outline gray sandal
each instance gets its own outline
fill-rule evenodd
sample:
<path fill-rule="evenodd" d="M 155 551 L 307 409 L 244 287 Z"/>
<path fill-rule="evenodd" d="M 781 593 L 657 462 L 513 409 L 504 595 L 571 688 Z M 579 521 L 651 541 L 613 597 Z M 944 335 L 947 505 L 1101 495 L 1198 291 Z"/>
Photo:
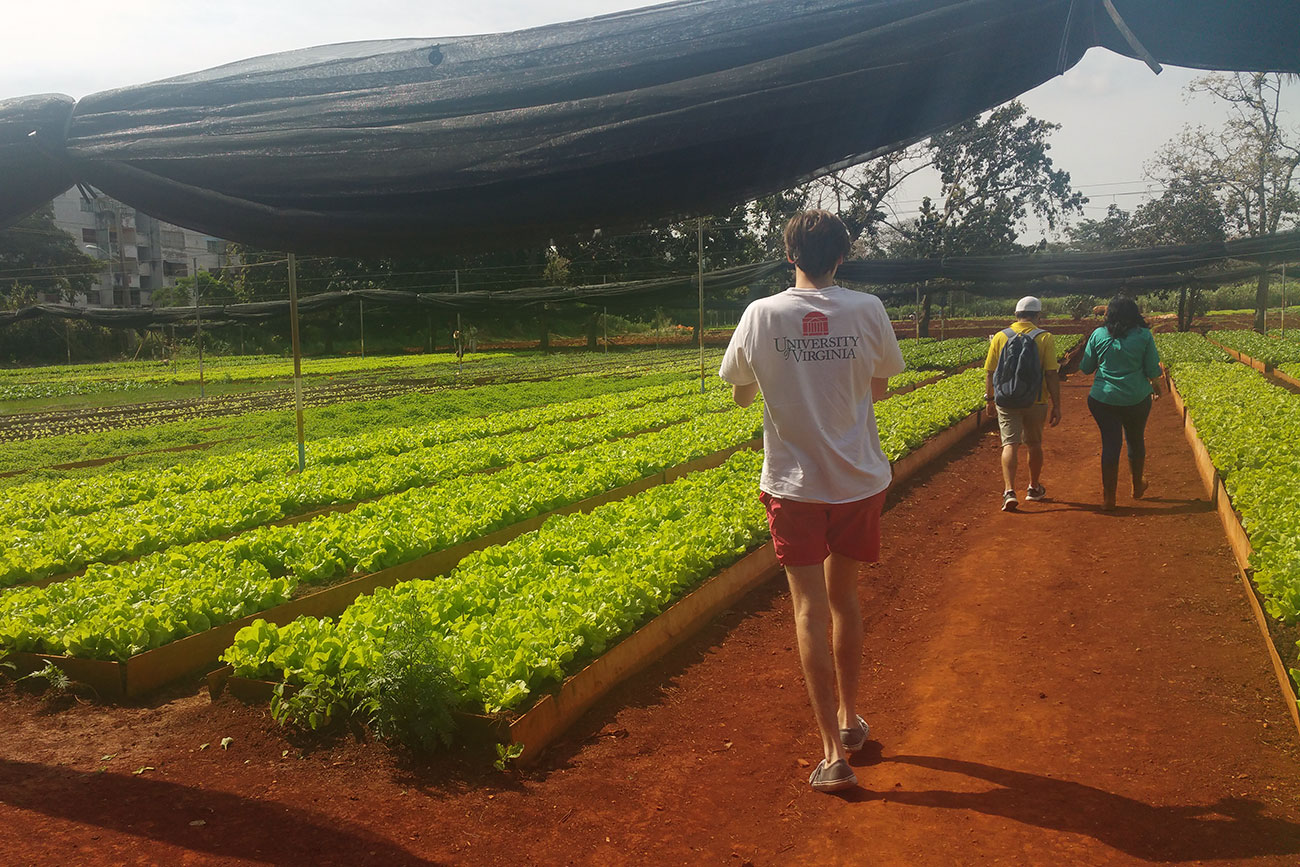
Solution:
<path fill-rule="evenodd" d="M 852 769 L 845 760 L 837 760 L 829 765 L 823 759 L 814 770 L 809 779 L 809 783 L 814 790 L 825 792 L 837 792 L 857 785 L 857 779 Z"/>

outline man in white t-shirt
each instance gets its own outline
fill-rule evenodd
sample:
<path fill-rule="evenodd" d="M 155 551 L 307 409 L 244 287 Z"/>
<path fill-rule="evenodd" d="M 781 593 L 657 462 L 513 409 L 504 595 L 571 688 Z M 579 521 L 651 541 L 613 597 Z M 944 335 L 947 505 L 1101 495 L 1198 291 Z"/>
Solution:
<path fill-rule="evenodd" d="M 904 362 L 885 309 L 878 298 L 834 285 L 835 272 L 849 252 L 851 240 L 841 220 L 827 211 L 811 210 L 792 218 L 784 234 L 787 257 L 795 266 L 795 287 L 751 304 L 743 314 L 725 354 L 718 376 L 732 385 L 735 402 L 747 407 L 761 390 L 764 397 L 764 461 L 760 486 L 779 563 L 784 566 L 791 590 L 801 662 L 825 754 L 808 781 L 818 791 L 837 791 L 857 784 L 846 757 L 864 746 L 869 728 L 855 708 L 863 645 L 863 631 L 856 582 L 862 563 L 878 560 L 882 503 L 891 479 L 890 464 L 882 453 L 872 404 L 886 394 L 888 378 L 904 371 Z"/>

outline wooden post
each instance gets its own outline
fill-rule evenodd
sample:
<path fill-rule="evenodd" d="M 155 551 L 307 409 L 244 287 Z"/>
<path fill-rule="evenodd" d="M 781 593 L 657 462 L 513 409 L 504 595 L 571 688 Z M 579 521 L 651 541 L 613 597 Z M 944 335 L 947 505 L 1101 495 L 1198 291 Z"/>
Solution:
<path fill-rule="evenodd" d="M 305 468 L 305 447 L 302 386 L 301 373 L 301 356 L 296 275 L 296 259 L 294 253 L 288 253 L 288 268 L 291 324 L 291 338 L 293 357 L 295 402 L 297 430 L 298 468 L 301 473 Z"/>

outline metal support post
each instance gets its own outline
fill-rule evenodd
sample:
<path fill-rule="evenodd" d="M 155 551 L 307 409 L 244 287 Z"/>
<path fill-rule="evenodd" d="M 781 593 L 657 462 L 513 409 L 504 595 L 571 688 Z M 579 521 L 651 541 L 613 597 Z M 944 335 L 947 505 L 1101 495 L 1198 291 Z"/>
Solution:
<path fill-rule="evenodd" d="M 364 322 L 364 298 L 360 298 L 359 301 L 360 325 L 360 346 L 361 358 L 365 359 L 365 337 L 364 333 L 365 329 Z"/>
<path fill-rule="evenodd" d="M 461 314 L 458 309 L 456 316 L 456 338 L 454 342 L 454 350 L 457 356 L 457 373 L 458 379 L 461 374 L 463 369 L 463 338 Z M 455 285 L 455 294 L 459 295 L 460 289 L 459 272 L 458 269 L 454 271 Z"/>
<path fill-rule="evenodd" d="M 700 379 L 700 392 L 705 393 L 704 329 L 704 250 L 703 227 L 704 220 L 701 216 L 697 221 L 697 255 L 698 277 L 699 333 Z"/>
<path fill-rule="evenodd" d="M 198 357 L 199 388 L 201 400 L 205 397 L 205 390 L 202 343 L 201 319 L 199 301 L 199 282 L 197 256 L 192 259 L 193 265 L 193 295 L 196 326 L 196 341 Z"/>
<path fill-rule="evenodd" d="M 296 274 L 296 259 L 294 253 L 288 253 L 288 260 L 291 330 L 291 338 L 293 358 L 295 402 L 297 429 L 298 465 L 300 473 L 305 469 L 305 448 L 302 381 L 301 374 L 301 355 Z"/>

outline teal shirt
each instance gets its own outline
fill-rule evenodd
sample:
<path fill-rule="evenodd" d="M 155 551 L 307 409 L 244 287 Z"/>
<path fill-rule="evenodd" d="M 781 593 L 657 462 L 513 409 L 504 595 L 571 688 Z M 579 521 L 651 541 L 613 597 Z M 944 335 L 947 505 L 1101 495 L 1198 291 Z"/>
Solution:
<path fill-rule="evenodd" d="M 1112 338 L 1107 327 L 1101 326 L 1092 332 L 1085 346 L 1079 368 L 1083 374 L 1096 373 L 1090 392 L 1091 397 L 1102 403 L 1118 406 L 1130 406 L 1141 402 L 1153 393 L 1149 380 L 1162 376 L 1159 356 L 1152 334 L 1148 328 L 1136 328 L 1120 338 Z"/>

